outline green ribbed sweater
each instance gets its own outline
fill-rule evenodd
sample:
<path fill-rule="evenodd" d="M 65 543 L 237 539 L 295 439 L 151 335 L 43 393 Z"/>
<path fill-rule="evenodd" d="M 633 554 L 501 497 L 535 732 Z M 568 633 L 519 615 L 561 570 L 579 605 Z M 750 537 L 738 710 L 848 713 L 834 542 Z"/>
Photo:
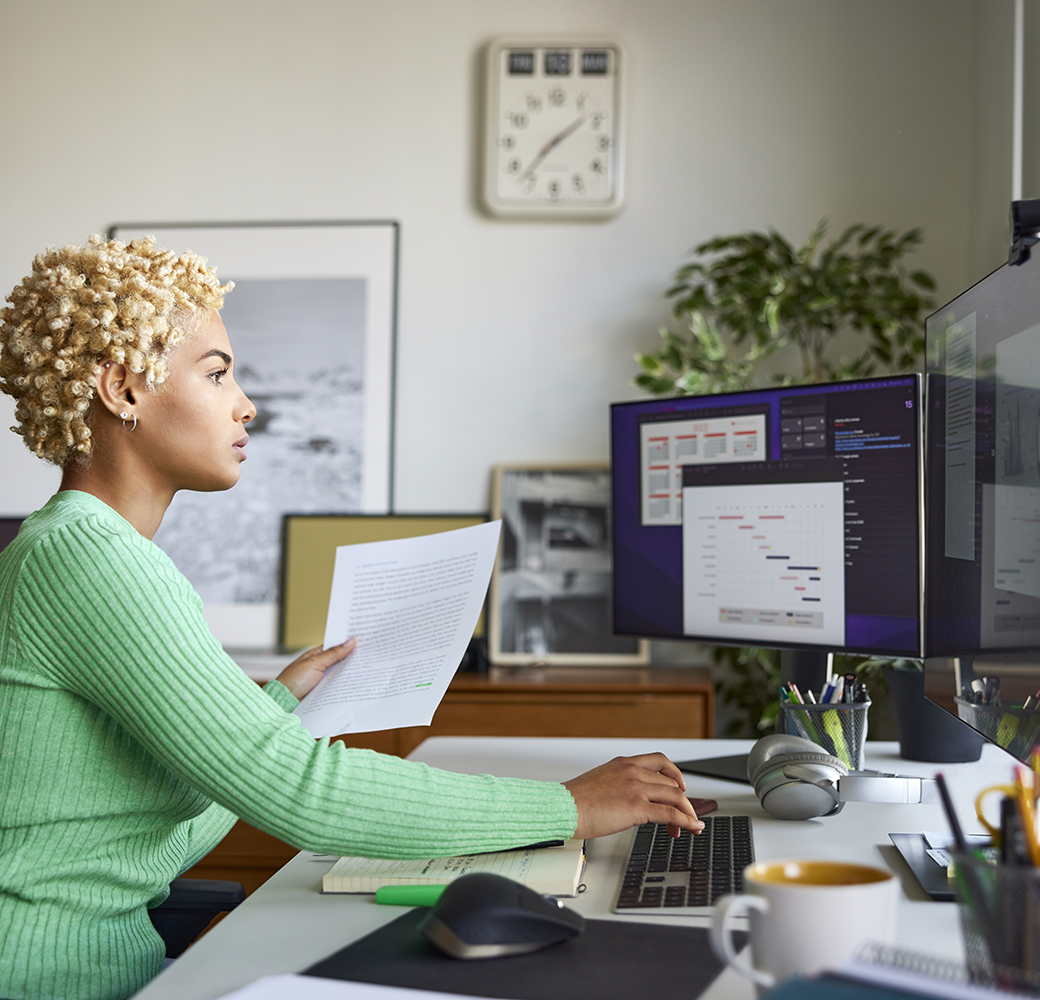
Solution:
<path fill-rule="evenodd" d="M 297 700 L 277 681 L 261 690 L 231 661 L 208 631 L 198 596 L 164 553 L 100 500 L 83 492 L 61 492 L 25 522 L 17 539 L 0 554 L 0 996 L 14 1000 L 112 1000 L 132 995 L 162 968 L 163 947 L 145 911 L 165 899 L 168 883 L 207 853 L 240 817 L 295 846 L 323 853 L 395 857 L 437 856 L 500 848 L 573 834 L 577 819 L 574 801 L 562 784 L 459 775 L 310 737 L 291 711 Z"/>

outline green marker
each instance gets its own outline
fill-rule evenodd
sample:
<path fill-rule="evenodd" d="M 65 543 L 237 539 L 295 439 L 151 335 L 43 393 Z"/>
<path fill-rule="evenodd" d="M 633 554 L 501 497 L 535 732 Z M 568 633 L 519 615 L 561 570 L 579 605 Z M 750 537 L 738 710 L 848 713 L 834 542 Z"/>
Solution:
<path fill-rule="evenodd" d="M 416 885 L 388 885 L 378 888 L 375 894 L 375 900 L 377 904 L 382 904 L 408 906 L 434 906 L 447 885 L 442 884 L 418 884 Z"/>

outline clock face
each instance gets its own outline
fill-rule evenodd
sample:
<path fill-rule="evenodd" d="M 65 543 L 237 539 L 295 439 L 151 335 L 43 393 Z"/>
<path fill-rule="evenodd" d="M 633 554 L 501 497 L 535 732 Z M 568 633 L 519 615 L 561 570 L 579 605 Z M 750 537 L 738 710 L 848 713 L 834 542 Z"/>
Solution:
<path fill-rule="evenodd" d="M 489 209 L 497 215 L 601 216 L 613 213 L 621 203 L 619 68 L 620 52 L 618 44 L 550 44 L 526 45 L 500 40 L 489 50 L 489 63 L 485 199 Z"/>

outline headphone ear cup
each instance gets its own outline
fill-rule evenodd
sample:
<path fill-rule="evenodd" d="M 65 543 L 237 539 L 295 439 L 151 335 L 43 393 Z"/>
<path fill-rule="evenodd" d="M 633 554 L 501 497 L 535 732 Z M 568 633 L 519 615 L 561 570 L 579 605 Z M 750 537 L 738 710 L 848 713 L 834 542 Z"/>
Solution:
<path fill-rule="evenodd" d="M 748 778 L 751 784 L 755 786 L 757 773 L 775 757 L 779 755 L 796 754 L 819 754 L 823 752 L 820 746 L 805 738 L 790 734 L 773 734 L 761 738 L 757 741 L 748 755 L 747 768 Z M 843 766 L 837 758 L 833 758 L 839 767 Z"/>
<path fill-rule="evenodd" d="M 816 744 L 808 740 L 783 734 L 777 734 L 759 740 L 749 757 L 748 766 L 749 778 L 764 809 L 777 818 L 788 820 L 802 820 L 831 814 L 841 808 L 836 799 L 836 787 L 839 778 L 848 774 L 848 768 L 838 758 L 826 753 Z M 811 773 L 809 777 L 789 776 L 786 771 L 792 764 Z M 810 779 L 815 775 L 820 782 L 829 783 L 835 787 L 835 793 Z"/>

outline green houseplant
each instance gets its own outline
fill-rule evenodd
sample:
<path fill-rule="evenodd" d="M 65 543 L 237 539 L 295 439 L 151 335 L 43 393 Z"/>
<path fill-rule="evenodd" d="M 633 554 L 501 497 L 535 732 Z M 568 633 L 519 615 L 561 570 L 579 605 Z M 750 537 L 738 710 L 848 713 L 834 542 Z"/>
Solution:
<path fill-rule="evenodd" d="M 714 238 L 694 247 L 691 260 L 678 270 L 666 294 L 673 302 L 673 314 L 686 328 L 682 334 L 663 327 L 659 332 L 664 344 L 656 351 L 635 355 L 641 369 L 633 383 L 656 395 L 691 395 L 733 391 L 761 384 L 763 362 L 777 356 L 771 367 L 782 370 L 784 355 L 796 352 L 798 372 L 778 372 L 771 377 L 784 384 L 830 381 L 915 370 L 923 358 L 924 318 L 933 304 L 934 279 L 925 270 L 908 270 L 904 258 L 921 244 L 920 229 L 900 233 L 877 226 L 850 225 L 834 241 L 826 242 L 826 222 L 820 222 L 801 245 L 795 246 L 775 231 L 742 233 Z M 720 696 L 737 712 L 725 735 L 749 735 L 774 726 L 778 712 L 779 658 L 776 650 L 719 648 L 714 651 Z"/>

